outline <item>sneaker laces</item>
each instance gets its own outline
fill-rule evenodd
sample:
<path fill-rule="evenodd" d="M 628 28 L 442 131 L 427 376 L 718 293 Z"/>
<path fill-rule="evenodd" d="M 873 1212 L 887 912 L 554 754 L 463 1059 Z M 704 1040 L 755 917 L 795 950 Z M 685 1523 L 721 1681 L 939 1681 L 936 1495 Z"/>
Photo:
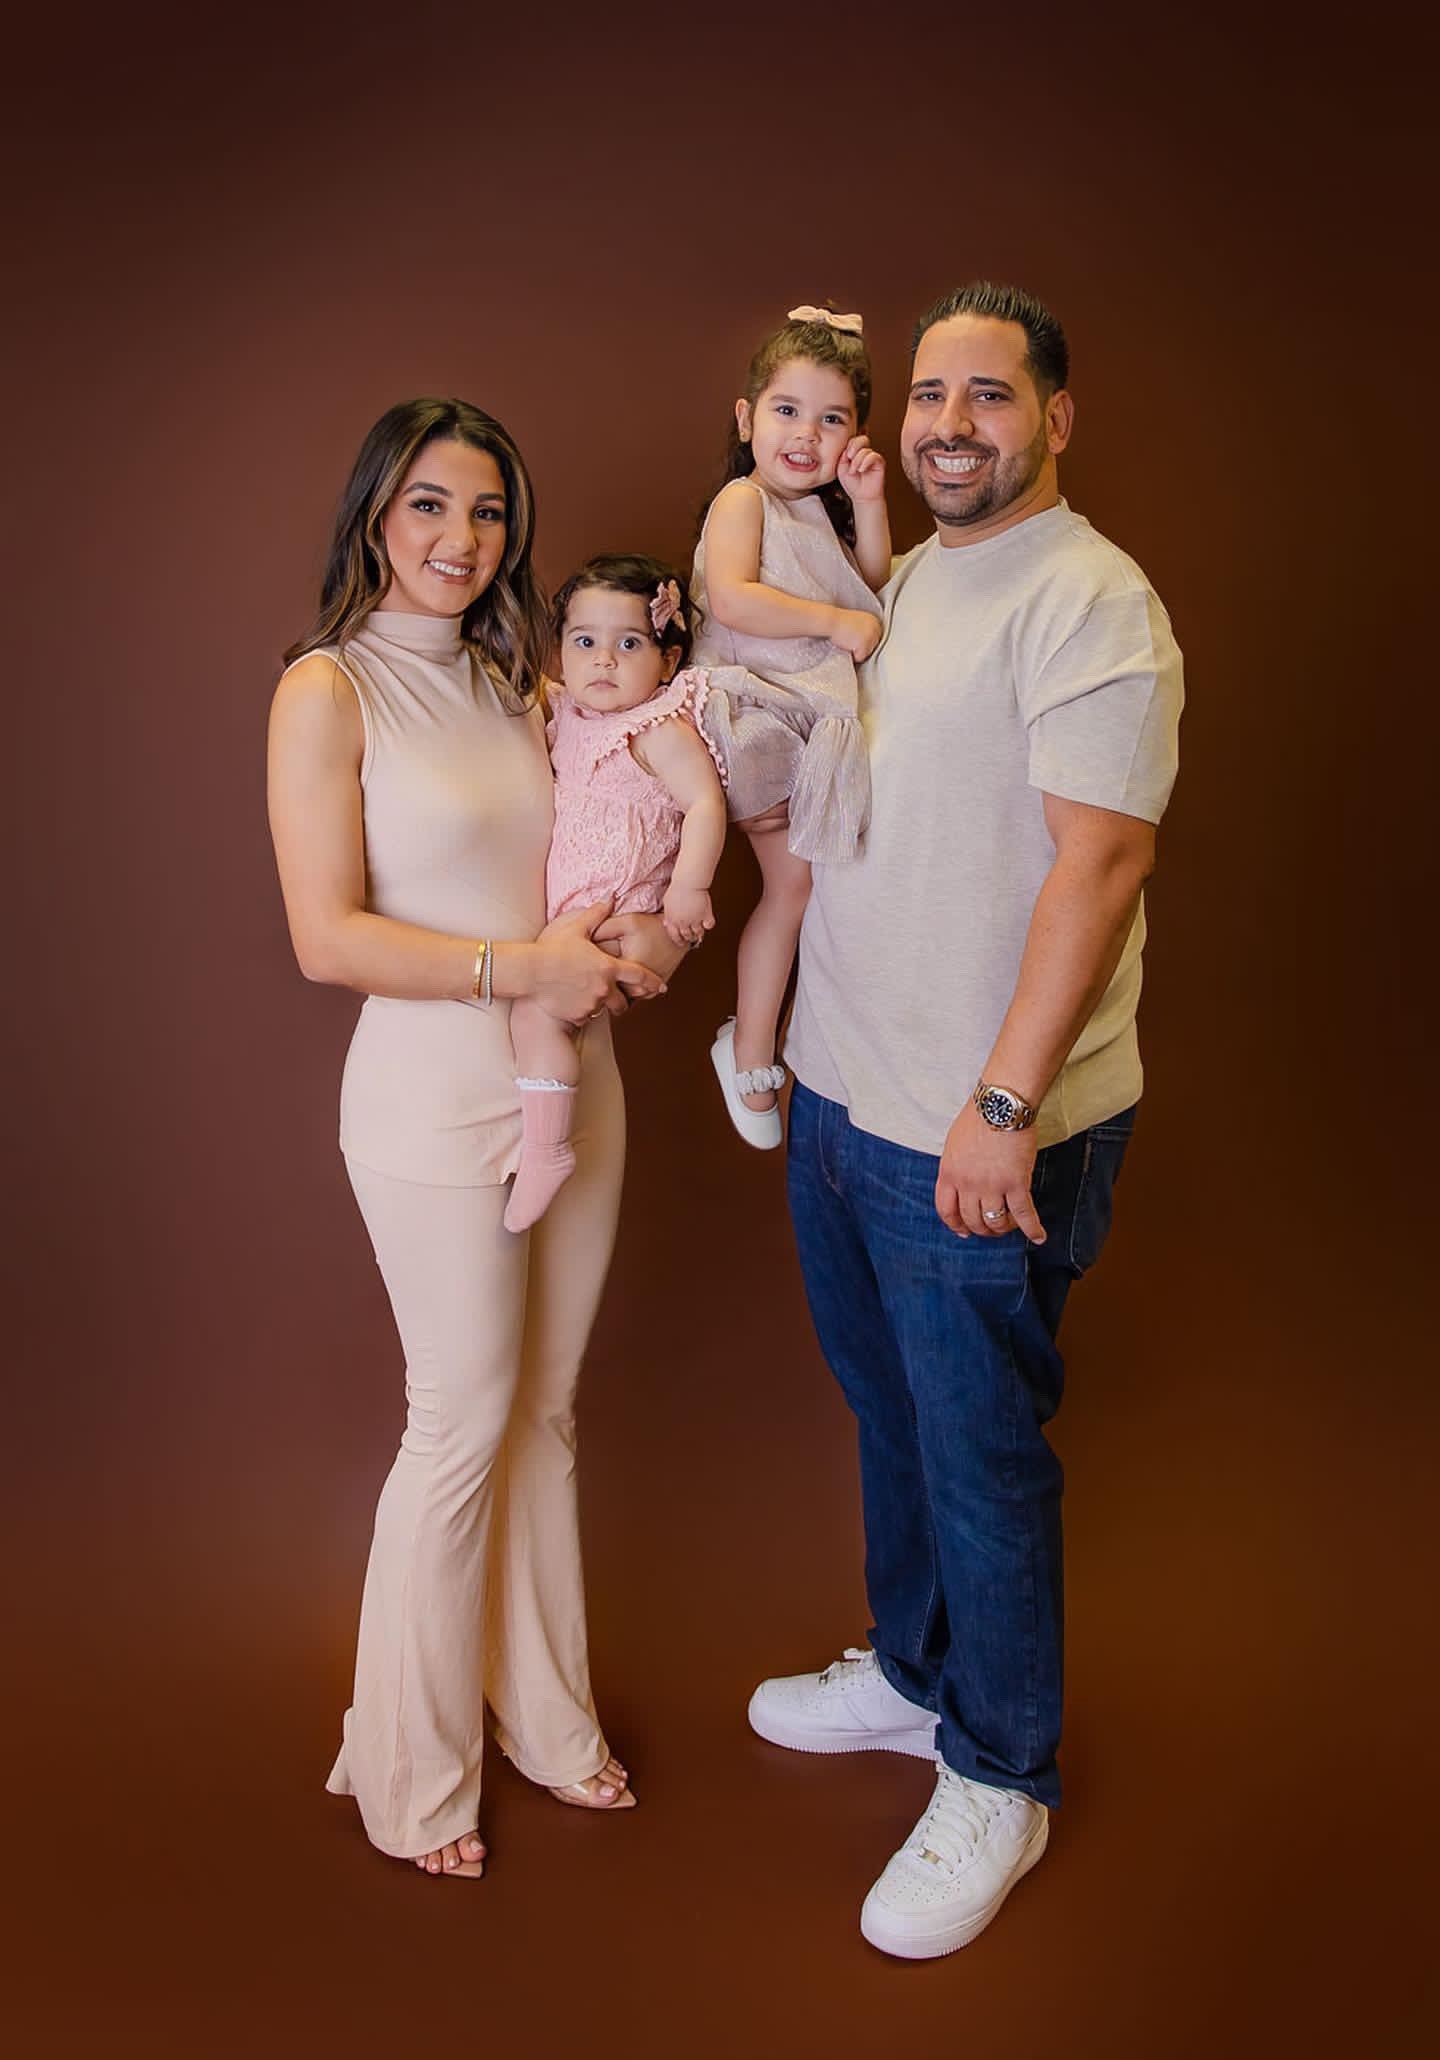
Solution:
<path fill-rule="evenodd" d="M 942 1766 L 934 1796 L 906 1843 L 906 1848 L 919 1858 L 954 1874 L 973 1858 L 999 1812 L 999 1804 L 990 1802 L 983 1787 Z"/>
<path fill-rule="evenodd" d="M 855 1673 L 875 1670 L 878 1666 L 874 1652 L 868 1649 L 854 1648 L 845 1648 L 842 1658 L 832 1663 L 823 1670 L 819 1677 L 821 1686 L 840 1685 L 853 1685 Z"/>

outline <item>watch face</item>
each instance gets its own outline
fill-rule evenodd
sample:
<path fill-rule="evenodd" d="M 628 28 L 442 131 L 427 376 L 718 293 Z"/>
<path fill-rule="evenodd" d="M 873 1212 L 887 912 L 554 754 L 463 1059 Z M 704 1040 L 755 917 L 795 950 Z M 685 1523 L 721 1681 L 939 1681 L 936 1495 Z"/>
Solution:
<path fill-rule="evenodd" d="M 1018 1109 L 1014 1098 L 1000 1088 L 988 1087 L 977 1099 L 977 1106 L 984 1120 L 993 1127 L 1007 1128 L 1014 1122 Z"/>

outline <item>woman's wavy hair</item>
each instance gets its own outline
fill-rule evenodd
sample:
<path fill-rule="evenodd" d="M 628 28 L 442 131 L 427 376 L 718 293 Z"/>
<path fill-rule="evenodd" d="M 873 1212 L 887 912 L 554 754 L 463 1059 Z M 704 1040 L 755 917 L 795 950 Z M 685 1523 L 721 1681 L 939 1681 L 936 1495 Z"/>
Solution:
<path fill-rule="evenodd" d="M 456 441 L 493 455 L 501 472 L 505 496 L 506 544 L 502 563 L 489 585 L 464 613 L 459 632 L 492 673 L 511 712 L 521 713 L 538 698 L 549 637 L 545 598 L 531 563 L 535 521 L 533 490 L 525 464 L 514 441 L 499 421 L 465 400 L 422 398 L 396 404 L 372 426 L 361 447 L 340 502 L 322 582 L 320 606 L 313 628 L 284 654 L 288 664 L 328 644 L 343 646 L 390 587 L 392 576 L 381 529 L 383 517 L 420 451 L 434 442 Z"/>
<path fill-rule="evenodd" d="M 566 617 L 573 597 L 583 589 L 600 589 L 634 595 L 649 605 L 660 587 L 673 580 L 679 593 L 684 626 L 674 616 L 654 638 L 662 652 L 678 651 L 678 670 L 688 665 L 696 628 L 696 610 L 684 576 L 662 560 L 639 554 L 610 554 L 591 557 L 560 586 L 552 605 L 550 630 L 556 647 L 562 642 Z"/>
<path fill-rule="evenodd" d="M 764 340 L 753 355 L 746 376 L 743 396 L 752 409 L 786 362 L 797 359 L 840 371 L 850 385 L 855 401 L 857 430 L 864 428 L 870 412 L 873 382 L 870 355 L 862 337 L 818 320 L 788 320 Z M 840 540 L 853 547 L 855 540 L 853 504 L 838 481 L 831 481 L 816 491 Z M 753 445 L 741 438 L 737 421 L 731 420 L 723 476 L 716 491 L 733 480 L 754 473 Z"/>

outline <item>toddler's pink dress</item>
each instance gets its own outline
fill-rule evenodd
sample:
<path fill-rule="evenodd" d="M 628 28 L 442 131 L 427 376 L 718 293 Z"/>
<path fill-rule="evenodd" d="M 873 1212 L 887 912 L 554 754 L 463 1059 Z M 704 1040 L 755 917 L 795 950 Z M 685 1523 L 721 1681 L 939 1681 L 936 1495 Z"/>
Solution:
<path fill-rule="evenodd" d="M 824 638 L 755 636 L 727 629 L 709 612 L 704 578 L 709 515 L 695 553 L 691 592 L 700 613 L 693 654 L 697 665 L 709 671 L 712 693 L 707 722 L 729 774 L 728 807 L 731 820 L 746 820 L 788 799 L 790 851 L 812 862 L 841 862 L 855 857 L 870 813 L 870 773 L 858 708 L 856 669 L 849 655 Z M 883 610 L 816 495 L 790 501 L 769 493 L 752 475 L 743 483 L 758 496 L 763 514 L 759 581 L 797 598 L 834 604 L 882 618 Z"/>
<path fill-rule="evenodd" d="M 724 782 L 725 766 L 701 724 L 710 690 L 704 670 L 688 667 L 639 707 L 607 714 L 590 713 L 552 685 L 553 711 L 547 730 L 555 781 L 554 822 L 546 875 L 548 919 L 614 896 L 614 913 L 660 912 L 678 851 L 684 816 L 665 785 L 635 760 L 628 747 L 632 738 L 668 720 L 682 719 L 701 734 Z"/>

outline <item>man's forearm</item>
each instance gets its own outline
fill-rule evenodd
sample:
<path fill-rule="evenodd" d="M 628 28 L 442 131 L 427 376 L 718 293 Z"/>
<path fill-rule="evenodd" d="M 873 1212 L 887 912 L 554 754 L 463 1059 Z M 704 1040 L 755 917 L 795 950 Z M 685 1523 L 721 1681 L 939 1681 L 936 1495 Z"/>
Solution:
<path fill-rule="evenodd" d="M 1014 995 L 985 1069 L 985 1077 L 1013 1090 L 1038 1107 L 1113 977 L 1132 926 L 1148 868 L 1129 854 L 1108 864 L 1068 857 L 1058 854 L 1034 907 Z"/>

